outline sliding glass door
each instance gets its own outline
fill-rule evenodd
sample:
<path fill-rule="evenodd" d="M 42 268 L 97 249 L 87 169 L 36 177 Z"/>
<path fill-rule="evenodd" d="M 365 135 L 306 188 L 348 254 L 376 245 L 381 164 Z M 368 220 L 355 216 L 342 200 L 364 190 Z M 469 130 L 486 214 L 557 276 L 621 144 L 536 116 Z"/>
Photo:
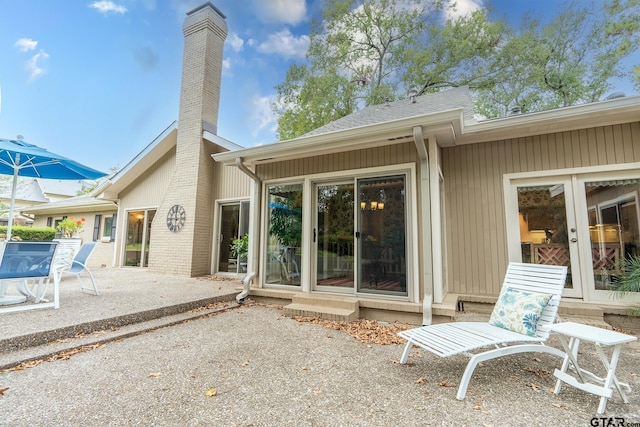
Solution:
<path fill-rule="evenodd" d="M 313 234 L 315 269 L 315 290 L 338 293 L 363 293 L 407 296 L 406 244 L 407 212 L 405 175 L 355 179 L 345 182 L 318 183 L 314 186 L 315 220 Z"/>

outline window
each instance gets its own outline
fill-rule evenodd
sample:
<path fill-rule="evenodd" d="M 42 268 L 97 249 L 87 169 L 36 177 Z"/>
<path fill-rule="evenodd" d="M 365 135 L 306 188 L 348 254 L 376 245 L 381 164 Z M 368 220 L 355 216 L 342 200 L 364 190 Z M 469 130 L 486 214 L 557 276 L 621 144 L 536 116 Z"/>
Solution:
<path fill-rule="evenodd" d="M 104 218 L 102 237 L 104 238 L 108 237 L 110 242 L 114 240 L 114 235 L 113 230 L 115 226 L 114 216 L 108 216 Z"/>

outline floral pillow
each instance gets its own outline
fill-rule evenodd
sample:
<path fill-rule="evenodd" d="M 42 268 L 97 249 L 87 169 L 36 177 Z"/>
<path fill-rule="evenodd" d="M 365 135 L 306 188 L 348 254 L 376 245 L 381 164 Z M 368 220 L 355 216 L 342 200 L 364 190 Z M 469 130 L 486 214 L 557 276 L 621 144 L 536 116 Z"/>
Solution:
<path fill-rule="evenodd" d="M 535 336 L 538 321 L 544 309 L 550 301 L 552 295 L 523 291 L 508 287 L 502 291 L 491 315 L 489 323 L 496 326 L 509 330 L 530 336 Z"/>

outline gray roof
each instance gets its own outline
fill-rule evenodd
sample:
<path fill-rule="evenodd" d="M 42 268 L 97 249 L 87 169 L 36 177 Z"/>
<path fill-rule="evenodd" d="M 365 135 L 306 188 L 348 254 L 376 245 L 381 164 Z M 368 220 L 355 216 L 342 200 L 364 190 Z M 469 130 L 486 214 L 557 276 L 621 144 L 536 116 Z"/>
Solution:
<path fill-rule="evenodd" d="M 349 115 L 336 120 L 307 133 L 302 136 L 309 136 L 344 130 L 417 116 L 441 112 L 454 109 L 463 108 L 465 121 L 473 121 L 473 103 L 468 87 L 464 86 L 435 93 L 428 94 L 416 97 L 416 103 L 412 102 L 409 98 L 384 104 L 366 107 Z"/>
<path fill-rule="evenodd" d="M 16 191 L 16 200 L 20 200 L 28 202 L 44 203 L 49 202 L 42 190 L 36 178 L 32 178 L 18 177 Z M 11 197 L 13 178 L 12 176 L 0 176 L 0 198 L 9 201 Z"/>

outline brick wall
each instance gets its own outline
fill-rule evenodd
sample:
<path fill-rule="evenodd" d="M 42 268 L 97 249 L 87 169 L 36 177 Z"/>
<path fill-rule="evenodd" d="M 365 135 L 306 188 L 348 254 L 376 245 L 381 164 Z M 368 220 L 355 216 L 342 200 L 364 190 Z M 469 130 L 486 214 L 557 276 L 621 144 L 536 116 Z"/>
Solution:
<path fill-rule="evenodd" d="M 158 208 L 151 235 L 149 269 L 154 272 L 191 276 L 198 276 L 210 273 L 213 225 L 213 202 L 212 198 L 214 170 L 217 166 L 211 157 L 212 151 L 210 144 L 202 139 L 203 124 L 209 129 L 216 129 L 219 103 L 223 48 L 227 32 L 225 17 L 209 3 L 189 13 L 182 27 L 185 39 L 176 156 L 176 169 L 164 199 Z M 177 232 L 170 232 L 166 225 L 167 212 L 175 204 L 183 206 L 186 212 L 186 221 L 182 229 Z"/>

